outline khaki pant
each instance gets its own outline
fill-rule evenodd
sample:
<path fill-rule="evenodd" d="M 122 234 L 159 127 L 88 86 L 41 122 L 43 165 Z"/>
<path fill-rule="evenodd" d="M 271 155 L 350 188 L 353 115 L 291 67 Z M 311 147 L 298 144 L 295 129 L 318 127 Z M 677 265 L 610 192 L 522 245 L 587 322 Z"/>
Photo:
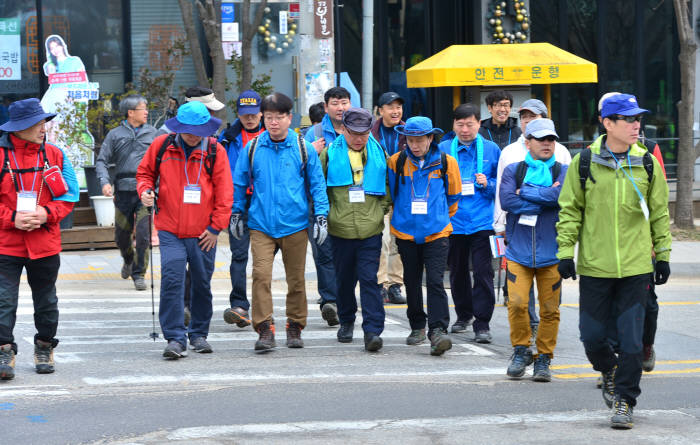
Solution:
<path fill-rule="evenodd" d="M 277 248 L 281 249 L 288 289 L 286 300 L 286 314 L 289 321 L 293 321 L 305 328 L 308 310 L 305 288 L 305 272 L 306 252 L 308 240 L 306 229 L 281 238 L 272 238 L 260 231 L 250 230 L 250 242 L 253 262 L 252 271 L 252 319 L 254 328 L 265 321 L 272 321 L 273 311 L 273 304 L 271 290 L 272 273 L 274 256 Z"/>
<path fill-rule="evenodd" d="M 528 310 L 529 291 L 535 278 L 536 279 L 537 289 L 537 296 L 540 308 L 540 322 L 536 340 L 537 354 L 547 354 L 552 358 L 556 344 L 560 315 L 559 309 L 561 289 L 561 278 L 557 269 L 557 265 L 534 269 L 509 260 L 507 266 L 508 289 L 509 293 L 508 312 L 510 327 L 510 334 L 512 346 L 530 346 L 529 340 L 531 335 Z"/>
<path fill-rule="evenodd" d="M 386 287 L 396 284 L 403 285 L 403 267 L 399 253 L 397 248 L 395 236 L 390 233 L 390 224 L 391 214 L 384 215 L 384 229 L 382 235 L 382 246 L 378 271 L 377 278 L 378 283 Z"/>

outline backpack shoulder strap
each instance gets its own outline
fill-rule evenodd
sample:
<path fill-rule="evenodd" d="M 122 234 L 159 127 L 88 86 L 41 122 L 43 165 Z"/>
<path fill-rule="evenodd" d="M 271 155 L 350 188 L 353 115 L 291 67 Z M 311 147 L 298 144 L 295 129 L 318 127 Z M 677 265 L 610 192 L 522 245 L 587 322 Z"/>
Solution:
<path fill-rule="evenodd" d="M 308 160 L 308 154 L 304 138 L 302 134 L 298 133 L 297 135 L 297 139 L 298 147 L 300 152 L 300 156 L 302 163 L 302 170 L 304 169 Z"/>
<path fill-rule="evenodd" d="M 449 188 L 449 184 L 447 176 L 447 170 L 448 166 L 447 161 L 447 157 L 446 153 L 442 152 L 441 151 L 440 158 L 441 166 L 440 170 L 442 179 L 443 180 L 444 190 L 446 195 L 450 193 L 448 193 Z"/>
<path fill-rule="evenodd" d="M 322 124 L 320 123 L 313 125 L 313 132 L 315 140 L 317 140 L 323 138 L 323 131 Z"/>
<path fill-rule="evenodd" d="M 552 180 L 553 184 L 556 181 L 560 174 L 561 173 L 562 165 L 560 162 L 555 161 L 554 165 L 551 168 Z"/>
<path fill-rule="evenodd" d="M 579 168 L 579 172 L 581 189 L 585 192 L 586 181 L 590 176 L 591 182 L 596 183 L 590 172 L 591 161 L 592 153 L 590 148 L 584 148 L 580 153 Z"/>
<path fill-rule="evenodd" d="M 250 184 L 252 184 L 253 174 L 252 176 L 253 168 L 253 162 L 255 153 L 259 140 L 259 136 L 255 136 L 250 142 L 250 145 L 248 151 L 249 166 L 248 170 L 249 180 Z"/>
<path fill-rule="evenodd" d="M 175 133 L 170 133 L 164 140 L 159 149 L 156 155 L 154 170 L 155 172 L 155 181 L 157 181 L 159 177 L 159 169 L 164 155 L 168 147 L 169 146 L 174 143 L 175 137 Z"/>
<path fill-rule="evenodd" d="M 651 152 L 650 151 L 646 151 L 643 156 L 643 165 L 647 173 L 648 181 L 651 182 L 653 177 L 654 170 L 654 166 Z"/>
<path fill-rule="evenodd" d="M 394 185 L 394 196 L 398 196 L 399 181 L 400 177 L 402 184 L 404 181 L 403 172 L 405 163 L 407 158 L 407 155 L 405 151 L 401 151 L 397 159 L 396 166 L 396 171 Z"/>
<path fill-rule="evenodd" d="M 4 176 L 9 170 L 9 151 L 8 147 L 3 147 L 4 157 L 2 163 L 2 165 L 0 165 L 0 182 L 1 182 Z"/>
<path fill-rule="evenodd" d="M 515 171 L 516 189 L 517 189 L 521 188 L 525 177 L 527 172 L 528 166 L 526 162 L 527 161 L 520 161 L 517 166 Z"/>
<path fill-rule="evenodd" d="M 216 138 L 210 137 L 209 138 L 208 151 L 204 161 L 205 163 L 205 169 L 211 178 L 213 173 L 214 166 L 216 161 L 217 147 L 218 142 L 217 142 Z"/>

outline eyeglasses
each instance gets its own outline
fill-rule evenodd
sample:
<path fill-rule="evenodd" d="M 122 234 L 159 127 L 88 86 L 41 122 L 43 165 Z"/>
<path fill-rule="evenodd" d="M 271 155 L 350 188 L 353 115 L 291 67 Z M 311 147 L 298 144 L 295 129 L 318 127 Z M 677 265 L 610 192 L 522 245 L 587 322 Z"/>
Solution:
<path fill-rule="evenodd" d="M 263 118 L 265 122 L 280 122 L 289 116 L 286 112 L 285 114 L 277 115 L 263 115 Z"/>
<path fill-rule="evenodd" d="M 533 138 L 536 140 L 540 142 L 548 141 L 549 142 L 553 142 L 557 139 L 555 137 L 550 135 L 551 136 L 545 136 L 541 138 Z"/>
<path fill-rule="evenodd" d="M 135 108 L 131 110 L 135 111 L 146 111 L 149 109 L 145 108 Z"/>
<path fill-rule="evenodd" d="M 628 123 L 640 122 L 642 120 L 642 116 L 640 113 L 639 115 L 631 116 L 624 116 L 620 115 L 610 116 L 608 118 L 615 121 L 619 120 L 623 120 Z"/>
<path fill-rule="evenodd" d="M 490 106 L 495 109 L 507 109 L 511 108 L 511 106 L 510 102 L 506 102 L 504 101 L 505 102 L 495 103 Z"/>

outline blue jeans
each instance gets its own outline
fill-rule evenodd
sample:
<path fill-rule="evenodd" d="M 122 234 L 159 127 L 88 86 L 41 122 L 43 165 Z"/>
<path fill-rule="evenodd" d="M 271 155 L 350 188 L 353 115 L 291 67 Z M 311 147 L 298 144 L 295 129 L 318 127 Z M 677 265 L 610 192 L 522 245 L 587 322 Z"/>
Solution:
<path fill-rule="evenodd" d="M 338 282 L 338 298 L 337 302 L 339 319 L 341 323 L 354 323 L 356 317 L 357 305 L 355 294 L 355 288 L 359 280 L 360 286 L 360 299 L 363 318 L 362 328 L 364 332 L 380 335 L 384 328 L 385 314 L 382 297 L 380 292 L 381 286 L 377 282 L 377 275 L 382 242 L 382 234 L 365 239 L 347 239 L 331 236 L 333 248 L 333 256 Z"/>
<path fill-rule="evenodd" d="M 249 311 L 250 304 L 247 298 L 246 285 L 246 270 L 248 259 L 248 254 L 250 243 L 250 239 L 249 230 L 247 226 L 247 216 L 243 216 L 245 230 L 240 240 L 234 239 L 229 228 L 229 241 L 231 253 L 230 276 L 232 288 L 229 298 L 231 307 L 240 307 Z"/>
<path fill-rule="evenodd" d="M 199 337 L 207 337 L 212 314 L 212 296 L 210 284 L 214 269 L 216 251 L 215 247 L 207 252 L 202 251 L 196 238 L 179 238 L 175 235 L 166 231 L 159 231 L 161 262 L 161 283 L 159 313 L 159 320 L 164 337 L 167 341 L 174 340 L 186 347 L 188 338 L 193 340 Z M 187 329 L 184 324 L 184 301 L 182 297 L 184 293 L 185 271 L 187 263 L 191 274 L 191 300 L 190 304 L 191 320 Z"/>
<path fill-rule="evenodd" d="M 321 306 L 328 302 L 336 303 L 338 292 L 337 286 L 336 269 L 334 265 L 333 256 L 332 237 L 328 236 L 323 244 L 319 246 L 314 239 L 313 234 L 313 227 L 316 216 L 310 215 L 308 230 L 308 237 L 311 245 L 317 276 L 317 281 L 318 291 L 322 299 Z"/>

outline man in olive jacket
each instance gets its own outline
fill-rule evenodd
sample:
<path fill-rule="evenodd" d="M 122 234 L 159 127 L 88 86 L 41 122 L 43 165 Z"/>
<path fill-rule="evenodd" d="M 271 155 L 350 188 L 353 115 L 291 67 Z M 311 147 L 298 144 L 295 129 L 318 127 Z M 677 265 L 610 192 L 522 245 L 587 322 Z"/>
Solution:
<path fill-rule="evenodd" d="M 386 154 L 378 142 L 370 134 L 372 115 L 362 108 L 352 108 L 343 113 L 343 123 L 346 131 L 321 153 L 320 159 L 326 178 L 330 209 L 328 217 L 328 230 L 332 239 L 333 253 L 338 285 L 338 314 L 341 325 L 337 335 L 339 342 L 347 343 L 352 342 L 355 317 L 357 306 L 354 290 L 358 281 L 360 282 L 360 296 L 363 318 L 365 349 L 371 352 L 380 350 L 383 343 L 380 337 L 384 327 L 385 314 L 380 289 L 377 279 L 385 215 L 389 210 L 391 202 L 386 180 Z"/>

